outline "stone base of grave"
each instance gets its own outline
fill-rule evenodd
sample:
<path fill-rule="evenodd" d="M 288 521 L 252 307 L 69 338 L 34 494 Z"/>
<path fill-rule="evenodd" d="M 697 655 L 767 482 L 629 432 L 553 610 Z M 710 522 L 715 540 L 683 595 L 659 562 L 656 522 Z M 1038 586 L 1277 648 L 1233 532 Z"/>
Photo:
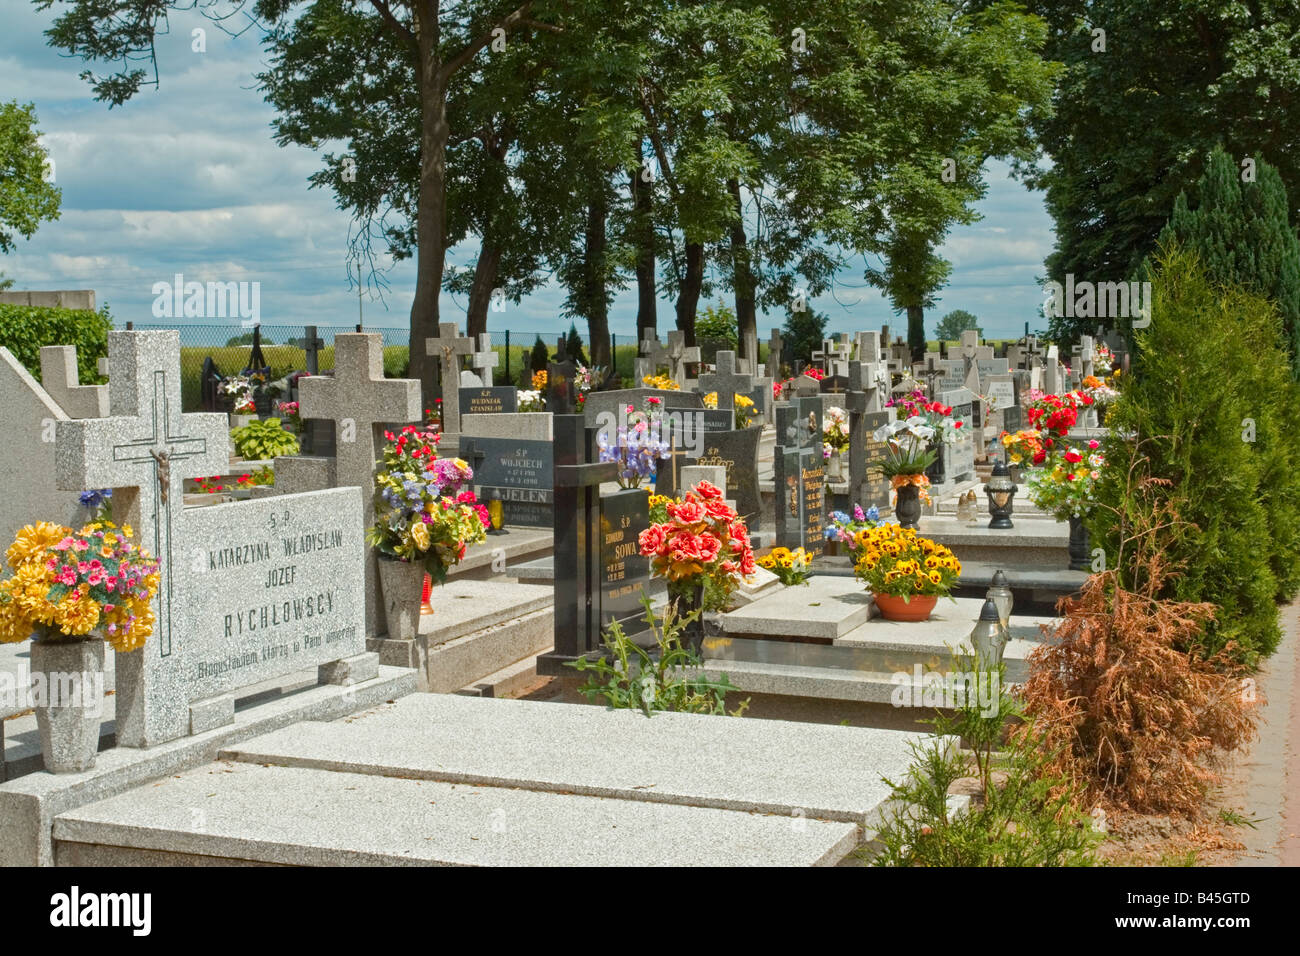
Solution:
<path fill-rule="evenodd" d="M 435 613 L 421 617 L 419 634 L 414 640 L 368 639 L 367 648 L 378 653 L 382 662 L 390 666 L 415 668 L 420 692 L 450 693 L 471 685 L 500 670 L 542 652 L 554 644 L 554 589 L 542 585 L 513 583 L 507 580 L 481 581 L 451 577 L 444 585 L 434 588 L 430 601 Z"/>
<path fill-rule="evenodd" d="M 950 548 L 962 563 L 973 562 L 1000 563 L 1064 570 L 1069 567 L 1069 523 L 1037 518 L 1021 518 L 1018 522 L 1013 511 L 1013 528 L 1000 530 L 987 528 L 989 520 L 985 515 L 978 526 L 972 527 L 954 517 L 922 516 L 917 533 Z"/>
<path fill-rule="evenodd" d="M 467 551 L 465 559 L 449 572 L 449 579 L 499 580 L 513 576 L 514 568 L 518 565 L 544 559 L 554 553 L 553 530 L 546 528 L 511 527 L 505 534 L 489 534 L 485 541 L 471 546 Z"/>
<path fill-rule="evenodd" d="M 205 865 L 226 863 L 276 865 L 546 865 L 551 866 L 836 865 L 869 839 L 891 800 L 882 777 L 899 778 L 909 765 L 916 733 L 663 712 L 648 719 L 637 711 L 451 695 L 414 695 L 345 721 L 303 723 L 227 748 L 215 762 L 100 802 L 61 813 L 54 822 L 55 860 L 59 865 Z"/>
<path fill-rule="evenodd" d="M 380 666 L 378 678 L 350 685 L 315 685 L 316 672 L 302 676 L 314 685 L 282 694 L 269 689 L 236 711 L 234 722 L 195 736 L 188 736 L 147 749 L 117 747 L 100 753 L 94 769 L 83 773 L 55 775 L 42 771 L 0 784 L 0 866 L 51 865 L 54 860 L 51 834 L 55 816 L 121 794 L 140 786 L 212 762 L 224 747 L 303 721 L 334 720 L 408 695 L 416 689 L 413 671 Z"/>
<path fill-rule="evenodd" d="M 805 584 L 788 587 L 779 585 L 774 590 L 738 609 L 722 615 L 720 621 L 724 633 L 729 637 L 828 645 L 878 614 L 869 594 L 860 586 L 841 577 L 816 575 Z"/>

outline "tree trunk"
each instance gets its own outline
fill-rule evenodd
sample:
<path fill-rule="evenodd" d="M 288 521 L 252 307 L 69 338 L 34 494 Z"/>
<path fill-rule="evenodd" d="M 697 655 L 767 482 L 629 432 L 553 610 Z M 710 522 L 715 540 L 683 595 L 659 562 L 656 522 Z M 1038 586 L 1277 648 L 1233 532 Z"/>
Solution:
<path fill-rule="evenodd" d="M 584 285 L 583 296 L 587 310 L 590 356 L 592 364 L 608 370 L 612 368 L 608 321 L 608 308 L 605 284 L 606 234 L 607 207 L 604 192 L 599 192 L 589 202 L 585 238 Z"/>
<path fill-rule="evenodd" d="M 739 180 L 729 179 L 728 188 L 735 203 L 737 217 L 730 227 L 730 238 L 734 277 L 734 298 L 737 321 L 737 341 L 742 355 L 747 333 L 752 333 L 757 341 L 755 286 L 742 214 L 743 210 Z M 755 375 L 757 370 L 751 370 Z"/>
<path fill-rule="evenodd" d="M 447 91 L 442 80 L 437 44 L 438 24 L 425 22 L 417 35 L 419 58 L 418 64 L 422 122 L 420 186 L 417 217 L 417 265 L 416 284 L 410 316 L 410 358 L 409 377 L 420 380 L 425 404 L 431 406 L 431 398 L 438 394 L 438 361 L 425 353 L 425 339 L 438 335 L 439 297 L 443 279 L 445 247 L 445 207 L 446 149 L 449 133 L 446 105 Z"/>
<path fill-rule="evenodd" d="M 704 276 L 704 248 L 702 243 L 694 243 L 688 242 L 685 248 L 686 272 L 681 285 L 676 305 L 676 320 L 677 328 L 684 333 L 685 344 L 690 347 L 696 345 L 695 326 L 696 317 Z"/>
<path fill-rule="evenodd" d="M 484 240 L 477 260 L 474 279 L 470 291 L 467 312 L 467 325 L 466 334 L 473 339 L 487 331 L 487 317 L 492 293 L 498 278 L 502 252 L 499 246 Z"/>
<path fill-rule="evenodd" d="M 924 326 L 924 310 L 922 305 L 907 305 L 908 329 L 908 341 L 913 362 L 923 361 L 926 349 L 926 338 Z"/>
<path fill-rule="evenodd" d="M 653 220 L 653 200 L 652 185 L 641 181 L 640 168 L 631 175 L 631 190 L 634 207 L 634 239 L 636 250 L 635 271 L 638 295 L 637 326 L 637 344 L 657 335 L 657 303 L 655 273 L 656 267 L 654 247 Z"/>

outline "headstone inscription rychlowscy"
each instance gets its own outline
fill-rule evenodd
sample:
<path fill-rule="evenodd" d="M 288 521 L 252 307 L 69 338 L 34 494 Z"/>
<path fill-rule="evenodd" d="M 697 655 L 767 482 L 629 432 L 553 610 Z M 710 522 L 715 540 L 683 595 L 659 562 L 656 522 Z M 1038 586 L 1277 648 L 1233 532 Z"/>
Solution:
<path fill-rule="evenodd" d="M 116 656 L 117 743 L 144 748 L 233 720 L 234 699 L 228 690 L 365 651 L 360 625 L 363 600 L 359 578 L 361 549 L 359 492 L 349 489 L 183 511 L 183 479 L 220 472 L 228 466 L 224 415 L 181 413 L 179 333 L 168 331 L 109 333 L 110 417 L 59 422 L 56 437 L 56 480 L 61 488 L 113 487 L 116 518 L 136 527 L 139 541 L 161 564 L 153 635 L 141 650 Z M 345 559 L 321 569 L 307 550 Z M 305 625 L 307 603 L 323 625 Z M 199 717 L 193 704 L 208 700 Z M 267 588 L 286 588 L 270 597 Z M 291 550 L 285 534 L 296 537 Z"/>

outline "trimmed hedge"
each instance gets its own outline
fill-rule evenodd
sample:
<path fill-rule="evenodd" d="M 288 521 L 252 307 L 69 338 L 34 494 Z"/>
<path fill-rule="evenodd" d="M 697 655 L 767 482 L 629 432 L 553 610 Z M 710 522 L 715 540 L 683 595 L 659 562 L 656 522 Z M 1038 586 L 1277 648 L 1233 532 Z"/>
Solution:
<path fill-rule="evenodd" d="M 1237 657 L 1251 666 L 1275 650 L 1280 636 L 1275 601 L 1292 597 L 1300 583 L 1300 432 L 1293 421 L 1300 393 L 1292 382 L 1281 320 L 1272 302 L 1241 290 L 1212 285 L 1194 253 L 1172 248 L 1163 252 L 1152 275 L 1154 299 L 1150 327 L 1136 332 L 1134 371 L 1106 422 L 1125 438 L 1112 439 L 1107 455 L 1109 476 L 1122 476 L 1134 454 L 1147 454 L 1152 476 L 1172 482 L 1167 490 L 1191 528 L 1170 540 L 1164 555 L 1182 567 L 1162 596 L 1185 601 L 1209 601 L 1220 607 L 1215 621 L 1206 628 L 1199 643 L 1210 654 L 1235 641 Z M 1123 483 L 1108 476 L 1097 489 L 1101 507 L 1089 519 L 1090 530 L 1113 561 L 1118 545 L 1111 508 L 1133 507 L 1123 499 Z"/>
<path fill-rule="evenodd" d="M 77 357 L 81 384 L 101 383 L 97 367 L 98 359 L 107 355 L 107 334 L 112 328 L 112 320 L 105 305 L 97 312 L 49 307 L 0 304 L 0 345 L 8 349 L 36 379 L 40 379 L 39 348 L 52 345 L 72 345 L 77 347 Z"/>

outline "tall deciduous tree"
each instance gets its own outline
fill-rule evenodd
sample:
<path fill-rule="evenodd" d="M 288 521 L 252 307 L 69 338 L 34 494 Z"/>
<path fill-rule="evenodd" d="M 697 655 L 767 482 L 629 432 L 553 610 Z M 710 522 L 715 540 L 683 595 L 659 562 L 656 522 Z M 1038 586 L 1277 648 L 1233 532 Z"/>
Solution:
<path fill-rule="evenodd" d="M 936 338 L 942 341 L 958 341 L 963 331 L 975 330 L 982 336 L 983 332 L 975 315 L 967 310 L 958 309 L 949 312 L 940 319 L 936 326 Z"/>
<path fill-rule="evenodd" d="M 0 104 L 0 255 L 13 251 L 18 237 L 29 239 L 43 222 L 57 219 L 60 213 L 61 191 L 47 179 L 47 153 L 40 143 L 34 104 L 21 105 L 14 101 Z M 0 289 L 12 282 L 0 276 Z"/>
<path fill-rule="evenodd" d="M 1028 5 L 1051 25 L 1046 55 L 1066 65 L 1053 98 L 1053 114 L 1041 113 L 1032 118 L 1052 161 L 1048 167 L 1025 169 L 1029 184 L 1046 189 L 1046 205 L 1056 224 L 1056 247 L 1046 262 L 1048 278 L 1064 283 L 1068 273 L 1080 281 L 1122 281 L 1136 275 L 1145 257 L 1152 253 L 1180 192 L 1191 188 L 1203 171 L 1205 159 L 1219 141 L 1239 166 L 1245 158 L 1272 163 L 1289 193 L 1292 223 L 1300 212 L 1300 94 L 1298 9 L 1295 0 L 1201 0 L 1032 0 Z M 1051 335 L 1064 341 L 1096 328 L 1097 318 L 1052 317 Z"/>

